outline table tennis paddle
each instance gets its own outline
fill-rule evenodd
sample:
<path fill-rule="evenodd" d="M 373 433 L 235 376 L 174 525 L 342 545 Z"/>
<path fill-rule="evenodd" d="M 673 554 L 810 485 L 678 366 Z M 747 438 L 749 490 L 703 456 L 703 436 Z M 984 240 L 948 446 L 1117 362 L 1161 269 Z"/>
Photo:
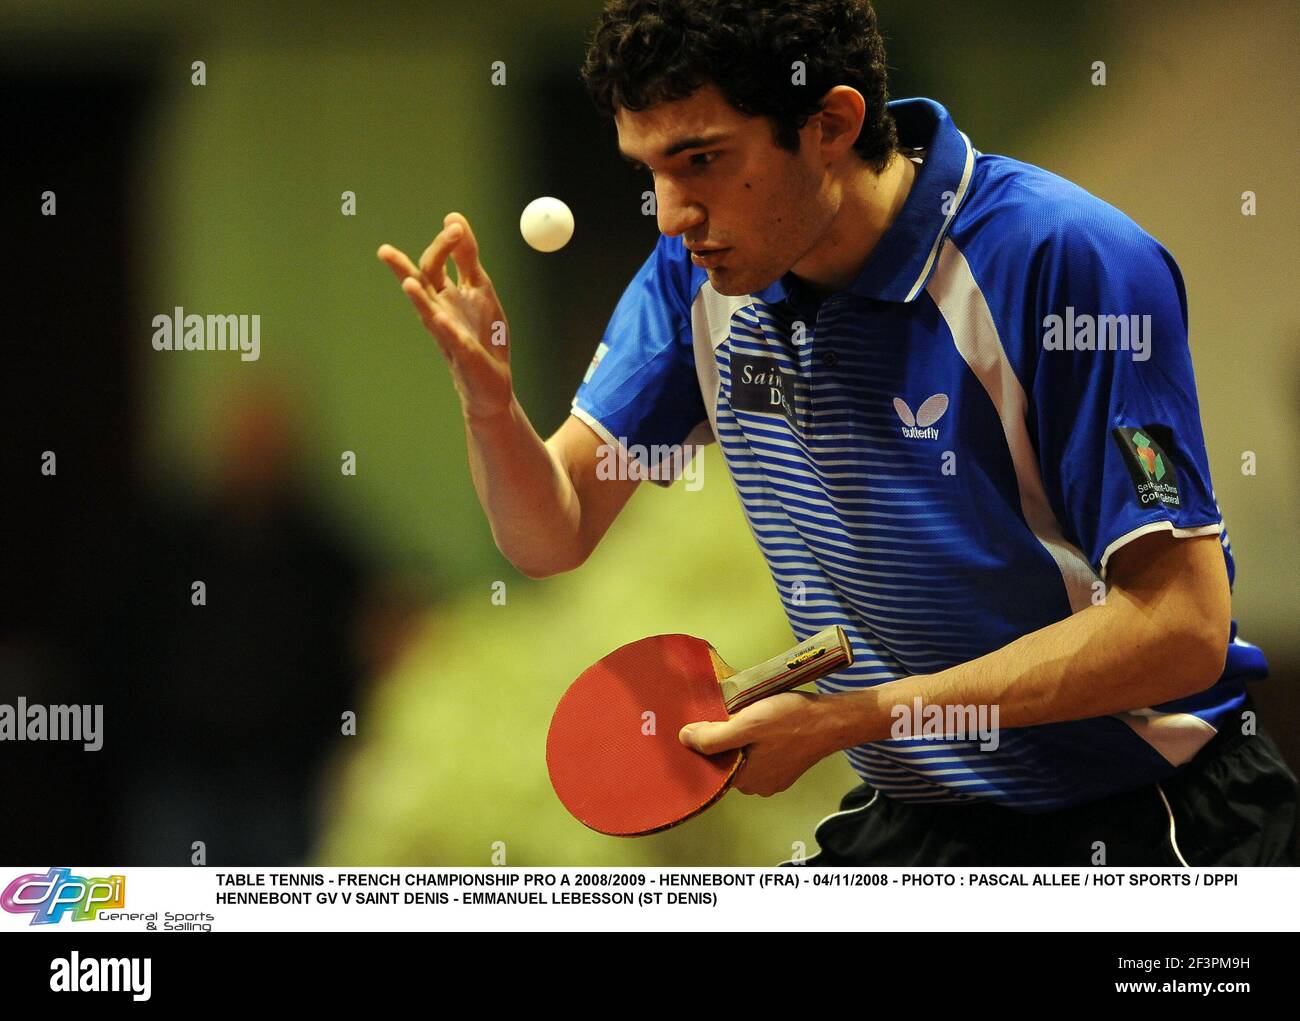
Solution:
<path fill-rule="evenodd" d="M 646 835 L 675 826 L 708 808 L 727 792 L 746 758 L 743 748 L 707 756 L 681 745 L 678 735 L 684 724 L 703 721 L 723 721 L 758 700 L 791 689 L 852 664 L 854 653 L 840 626 L 829 627 L 778 656 L 737 673 L 707 641 L 682 634 L 657 635 L 624 645 L 588 668 L 570 686 L 555 709 L 547 737 L 547 763 L 552 785 L 562 803 L 580 822 L 602 833 L 622 836 Z"/>

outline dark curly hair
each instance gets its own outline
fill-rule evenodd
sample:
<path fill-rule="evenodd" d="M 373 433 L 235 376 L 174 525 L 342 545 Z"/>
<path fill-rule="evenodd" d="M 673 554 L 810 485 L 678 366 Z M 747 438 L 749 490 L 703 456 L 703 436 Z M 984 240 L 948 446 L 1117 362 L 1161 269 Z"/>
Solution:
<path fill-rule="evenodd" d="M 658 103 L 685 98 L 706 82 L 713 82 L 731 105 L 744 115 L 770 117 L 775 144 L 791 152 L 800 149 L 798 131 L 819 108 L 823 93 L 837 85 L 849 85 L 864 95 L 866 116 L 853 148 L 877 173 L 885 168 L 898 146 L 895 124 L 887 108 L 887 72 L 884 48 L 871 0 L 609 0 L 593 33 L 581 74 L 597 110 L 611 118 L 619 106 L 637 112 Z M 804 61 L 807 84 L 793 83 L 793 61 Z"/>

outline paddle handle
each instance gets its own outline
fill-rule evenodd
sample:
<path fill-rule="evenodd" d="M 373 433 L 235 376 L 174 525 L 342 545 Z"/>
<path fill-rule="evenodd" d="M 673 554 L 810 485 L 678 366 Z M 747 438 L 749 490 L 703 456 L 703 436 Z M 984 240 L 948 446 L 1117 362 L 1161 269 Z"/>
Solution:
<path fill-rule="evenodd" d="M 831 673 L 853 663 L 853 650 L 840 625 L 832 625 L 776 657 L 731 675 L 720 682 L 727 713 L 731 715 L 764 698 L 796 687 Z"/>

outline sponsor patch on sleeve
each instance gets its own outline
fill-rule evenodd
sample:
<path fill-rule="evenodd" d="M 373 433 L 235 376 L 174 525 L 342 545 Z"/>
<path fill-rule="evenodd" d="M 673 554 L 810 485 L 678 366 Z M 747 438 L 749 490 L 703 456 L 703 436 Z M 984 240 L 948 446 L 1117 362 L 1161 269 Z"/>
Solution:
<path fill-rule="evenodd" d="M 608 345 L 602 341 L 597 348 L 582 381 L 584 383 L 588 382 L 591 378 L 608 349 Z"/>
<path fill-rule="evenodd" d="M 1161 505 L 1172 508 L 1180 507 L 1180 497 L 1175 467 L 1171 455 L 1176 448 L 1172 431 L 1164 426 L 1148 425 L 1139 428 L 1119 427 L 1112 428 L 1112 435 L 1120 446 L 1140 504 L 1144 507 Z"/>

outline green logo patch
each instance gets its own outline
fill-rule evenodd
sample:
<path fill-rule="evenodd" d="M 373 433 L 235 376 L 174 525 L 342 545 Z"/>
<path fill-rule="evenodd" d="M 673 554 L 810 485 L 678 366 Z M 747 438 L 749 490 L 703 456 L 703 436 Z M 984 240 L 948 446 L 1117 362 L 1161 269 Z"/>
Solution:
<path fill-rule="evenodd" d="M 1175 508 L 1180 507 L 1180 497 L 1174 463 L 1171 456 L 1175 448 L 1173 432 L 1164 426 L 1148 425 L 1140 428 L 1114 427 L 1112 434 L 1121 449 L 1139 501 L 1144 507 L 1159 505 Z"/>

